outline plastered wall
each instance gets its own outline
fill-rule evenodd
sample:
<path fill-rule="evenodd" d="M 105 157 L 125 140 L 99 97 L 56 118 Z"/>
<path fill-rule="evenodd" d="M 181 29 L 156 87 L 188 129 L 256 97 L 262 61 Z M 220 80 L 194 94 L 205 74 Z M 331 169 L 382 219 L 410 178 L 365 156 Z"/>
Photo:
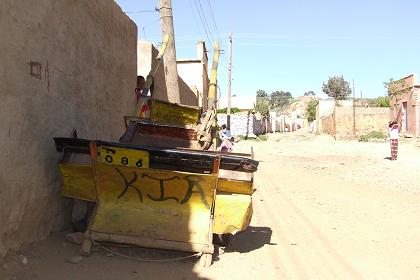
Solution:
<path fill-rule="evenodd" d="M 0 259 L 10 250 L 18 250 L 21 246 L 46 237 L 50 231 L 64 227 L 63 200 L 59 195 L 58 155 L 55 150 L 53 136 L 69 136 L 72 129 L 77 129 L 79 137 L 117 141 L 124 130 L 123 116 L 129 113 L 134 101 L 133 92 L 136 79 L 136 61 L 137 27 L 123 12 L 113 0 L 0 0 L 0 191 Z"/>
<path fill-rule="evenodd" d="M 150 71 L 152 65 L 159 52 L 151 43 L 143 41 L 139 41 L 137 50 L 138 54 L 138 64 L 137 71 L 138 75 L 142 75 L 146 79 Z M 165 80 L 164 66 L 162 61 L 160 65 L 154 78 L 153 91 L 153 99 L 168 101 L 168 95 Z M 190 88 L 196 84 L 189 84 L 190 80 L 184 80 L 179 76 L 178 82 L 179 80 L 180 103 L 183 105 L 198 106 L 199 104 L 197 94 Z M 203 71 L 189 72 L 188 74 L 191 75 L 191 79 L 203 79 L 202 73 Z"/>

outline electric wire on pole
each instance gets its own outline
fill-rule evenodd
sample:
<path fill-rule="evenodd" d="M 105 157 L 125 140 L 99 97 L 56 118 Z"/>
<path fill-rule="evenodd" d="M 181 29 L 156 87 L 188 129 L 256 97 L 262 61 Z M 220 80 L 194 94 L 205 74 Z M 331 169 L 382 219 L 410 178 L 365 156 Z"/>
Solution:
<path fill-rule="evenodd" d="M 178 74 L 176 62 L 176 56 L 175 41 L 173 21 L 172 7 L 171 0 L 159 0 L 159 6 L 161 26 L 162 36 L 167 34 L 170 36 L 168 45 L 165 54 L 163 58 L 164 62 L 164 69 L 168 100 L 170 102 L 179 104 L 180 102 L 179 86 L 178 81 Z"/>
<path fill-rule="evenodd" d="M 356 123 L 355 114 L 356 116 L 355 111 L 355 92 L 354 79 L 352 80 L 353 92 L 353 136 L 355 139 L 356 135 Z"/>
<path fill-rule="evenodd" d="M 227 129 L 230 130 L 230 117 L 231 111 L 231 80 L 232 62 L 232 32 L 229 32 L 229 53 L 228 72 L 228 89 L 227 116 Z"/>

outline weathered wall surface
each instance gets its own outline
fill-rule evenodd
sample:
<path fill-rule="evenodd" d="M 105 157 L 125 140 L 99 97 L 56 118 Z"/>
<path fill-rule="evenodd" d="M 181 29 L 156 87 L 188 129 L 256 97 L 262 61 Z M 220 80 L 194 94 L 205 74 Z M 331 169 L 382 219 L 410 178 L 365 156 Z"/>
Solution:
<path fill-rule="evenodd" d="M 138 75 L 142 75 L 146 79 L 150 71 L 153 63 L 158 54 L 158 50 L 149 42 L 140 41 L 138 44 L 137 54 L 138 52 L 137 71 Z M 154 78 L 153 93 L 153 99 L 168 101 L 168 97 L 165 79 L 163 60 Z M 191 90 L 190 85 L 179 77 L 180 103 L 185 105 L 198 106 L 198 100 L 195 92 Z"/>
<path fill-rule="evenodd" d="M 243 112 L 244 113 L 231 114 L 231 126 L 230 130 L 233 136 L 240 136 L 255 137 L 258 135 L 266 133 L 265 125 L 265 121 L 262 117 L 257 118 L 254 114 Z M 227 124 L 227 114 L 217 114 L 217 121 L 219 126 L 224 125 L 222 124 Z M 269 129 L 271 126 L 271 124 L 268 120 L 267 125 Z"/>
<path fill-rule="evenodd" d="M 389 112 L 389 108 L 361 108 L 355 107 L 355 115 L 356 117 L 355 122 L 356 134 L 359 135 L 369 132 L 374 131 L 379 131 L 386 132 L 386 125 L 388 121 Z M 336 107 L 335 114 L 335 125 L 336 135 L 344 137 L 353 134 L 353 108 L 341 107 Z"/>
<path fill-rule="evenodd" d="M 319 123 L 321 124 L 322 128 L 322 132 L 325 133 L 332 135 L 335 135 L 334 124 L 334 117 L 335 116 L 331 115 L 327 117 L 322 117 Z"/>
<path fill-rule="evenodd" d="M 62 200 L 59 196 L 59 175 L 57 163 L 59 156 L 55 151 L 53 136 L 68 136 L 73 127 L 77 129 L 79 137 L 108 140 L 117 140 L 124 130 L 123 115 L 127 114 L 133 106 L 133 90 L 135 86 L 137 30 L 136 25 L 127 17 L 113 0 L 29 0 L 25 1 L 1 0 L 0 5 L 0 144 L 0 171 L 0 259 L 10 250 L 19 249 L 20 245 L 43 239 L 52 229 L 59 229 L 63 224 Z"/>
<path fill-rule="evenodd" d="M 177 60 L 177 68 L 179 76 L 191 90 L 195 95 L 197 101 L 197 105 L 201 107 L 206 111 L 207 107 L 208 99 L 207 101 L 209 80 L 208 73 L 208 57 L 207 57 L 205 44 L 202 40 L 196 44 L 196 52 L 197 58 L 193 59 Z M 189 93 L 188 98 L 193 98 Z M 182 88 L 180 85 L 180 90 Z"/>
<path fill-rule="evenodd" d="M 401 131 L 405 134 L 410 134 L 414 136 L 420 136 L 420 104 L 419 99 L 420 91 L 420 87 L 419 85 L 411 89 L 410 89 L 400 97 L 398 101 L 393 97 L 390 101 L 390 107 L 392 108 L 390 111 L 390 119 L 394 119 L 398 114 L 399 109 L 402 108 L 402 113 L 401 120 L 402 126 Z"/>
<path fill-rule="evenodd" d="M 355 123 L 356 137 L 372 131 L 377 131 L 386 132 L 386 125 L 389 119 L 389 108 L 371 108 L 355 107 Z M 322 132 L 334 135 L 337 138 L 351 138 L 353 135 L 353 108 L 349 107 L 337 107 L 335 109 L 335 114 L 321 118 L 321 122 Z"/>

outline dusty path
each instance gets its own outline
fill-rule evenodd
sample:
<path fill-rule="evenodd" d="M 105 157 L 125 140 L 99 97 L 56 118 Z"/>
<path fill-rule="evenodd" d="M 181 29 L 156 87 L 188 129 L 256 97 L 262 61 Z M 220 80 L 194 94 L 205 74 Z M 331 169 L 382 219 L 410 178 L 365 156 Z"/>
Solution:
<path fill-rule="evenodd" d="M 395 162 L 387 160 L 389 148 L 387 143 L 366 143 L 335 141 L 327 136 L 288 135 L 273 135 L 268 142 L 253 142 L 256 155 L 262 161 L 255 183 L 257 190 L 254 201 L 255 212 L 252 224 L 256 229 L 265 228 L 267 232 L 272 232 L 271 240 L 262 234 L 261 238 L 266 244 L 261 248 L 242 255 L 228 254 L 221 256 L 221 262 L 214 265 L 222 272 L 227 263 L 235 262 L 242 268 L 238 270 L 247 279 L 420 279 L 420 224 L 420 176 L 418 168 L 420 161 L 420 150 L 415 142 L 401 143 L 399 160 Z M 238 148 L 246 150 L 249 143 L 240 143 Z M 216 279 L 219 274 L 214 272 L 209 274 Z M 232 274 L 230 279 L 242 279 Z M 243 257 L 238 263 L 235 258 Z M 244 242 L 254 241 L 243 238 Z M 236 237 L 241 240 L 241 234 Z"/>
<path fill-rule="evenodd" d="M 385 159 L 389 152 L 387 143 L 364 143 L 335 141 L 326 136 L 283 135 L 273 135 L 268 142 L 243 141 L 237 145 L 238 151 L 248 150 L 251 144 L 261 164 L 255 180 L 256 191 L 254 195 L 254 214 L 250 229 L 235 236 L 224 254 L 218 256 L 212 266 L 207 269 L 199 268 L 194 259 L 168 263 L 140 263 L 113 256 L 106 256 L 106 252 L 99 250 L 91 257 L 76 265 L 65 263 L 65 258 L 77 253 L 78 247 L 64 242 L 60 232 L 40 244 L 23 252 L 30 262 L 23 266 L 16 257 L 11 256 L 5 266 L 10 275 L 2 279 L 176 279 L 420 279 L 420 179 L 419 175 L 420 151 L 415 142 L 402 144 L 398 162 L 392 162 Z M 168 258 L 186 256 L 181 253 L 140 249 L 117 249 L 124 253 L 143 258 Z"/>

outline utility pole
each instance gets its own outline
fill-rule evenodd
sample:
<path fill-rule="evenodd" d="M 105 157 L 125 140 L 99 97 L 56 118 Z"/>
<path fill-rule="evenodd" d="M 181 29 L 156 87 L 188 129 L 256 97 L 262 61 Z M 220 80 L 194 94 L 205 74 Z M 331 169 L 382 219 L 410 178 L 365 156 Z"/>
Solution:
<path fill-rule="evenodd" d="M 362 89 L 360 92 L 360 98 L 362 99 L 363 98 Z"/>
<path fill-rule="evenodd" d="M 233 33 L 229 32 L 229 54 L 228 73 L 228 94 L 227 113 L 227 129 L 230 130 L 230 125 L 231 103 L 231 80 L 232 62 L 232 34 Z"/>
<path fill-rule="evenodd" d="M 159 0 L 160 21 L 161 27 L 161 31 L 163 35 L 168 34 L 170 36 L 168 45 L 165 54 L 163 58 L 164 62 L 164 69 L 166 85 L 167 89 L 168 101 L 172 103 L 180 103 L 180 99 L 178 79 L 178 75 L 176 61 L 176 54 L 173 21 L 172 9 L 171 0 Z"/>
<path fill-rule="evenodd" d="M 352 80 L 353 90 L 353 136 L 355 139 L 356 135 L 356 124 L 355 115 L 356 117 L 355 110 L 355 92 L 354 79 Z"/>

